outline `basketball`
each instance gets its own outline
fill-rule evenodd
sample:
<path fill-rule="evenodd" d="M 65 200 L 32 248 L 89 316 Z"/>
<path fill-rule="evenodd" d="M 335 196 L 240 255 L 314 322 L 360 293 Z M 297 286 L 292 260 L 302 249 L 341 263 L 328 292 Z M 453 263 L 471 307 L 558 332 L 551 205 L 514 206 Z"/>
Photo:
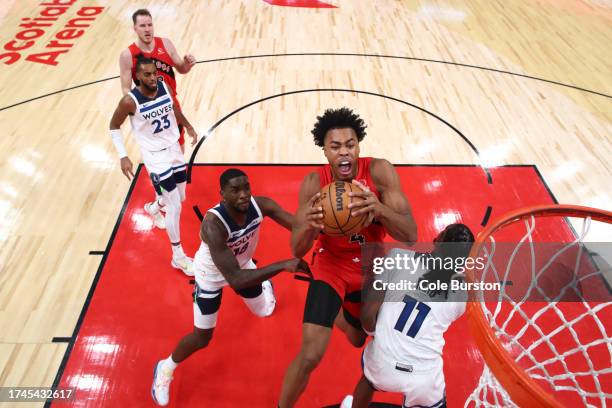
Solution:
<path fill-rule="evenodd" d="M 368 217 L 367 213 L 356 217 L 351 215 L 351 211 L 348 207 L 352 200 L 363 200 L 359 197 L 349 197 L 349 192 L 364 192 L 361 188 L 354 184 L 342 181 L 335 181 L 323 187 L 320 191 L 320 196 L 315 205 L 323 207 L 323 214 L 324 234 L 331 236 L 350 236 L 359 232 L 363 227 L 364 223 Z"/>

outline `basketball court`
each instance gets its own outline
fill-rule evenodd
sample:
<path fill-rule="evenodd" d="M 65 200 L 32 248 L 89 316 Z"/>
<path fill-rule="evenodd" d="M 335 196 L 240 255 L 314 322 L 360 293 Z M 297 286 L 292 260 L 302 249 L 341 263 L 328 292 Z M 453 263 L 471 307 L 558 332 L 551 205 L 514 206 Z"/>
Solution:
<path fill-rule="evenodd" d="M 0 13 L 4 51 L 20 54 L 1 58 L 0 120 L 3 124 L 0 158 L 0 387 L 67 386 L 76 388 L 74 401 L 47 403 L 53 406 L 154 406 L 149 390 L 156 361 L 168 356 L 178 339 L 192 329 L 191 280 L 170 266 L 166 232 L 154 228 L 142 206 L 154 196 L 142 165 L 131 183 L 122 176 L 107 126 L 121 94 L 118 76 L 118 54 L 135 39 L 130 17 L 135 8 L 146 7 L 152 12 L 156 35 L 171 38 L 180 53 L 192 52 L 199 62 L 188 75 L 177 75 L 179 98 L 186 116 L 205 140 L 186 150 L 190 163 L 190 181 L 181 220 L 182 241 L 188 255 L 193 255 L 199 244 L 199 214 L 219 202 L 218 177 L 226 167 L 239 167 L 250 176 L 254 194 L 271 196 L 289 211 L 295 211 L 301 178 L 326 160 L 309 135 L 314 121 L 326 108 L 348 106 L 360 114 L 368 126 L 360 155 L 386 158 L 395 164 L 419 228 L 419 241 L 427 242 L 449 223 L 462 221 L 477 233 L 507 212 L 528 206 L 561 203 L 611 210 L 612 56 L 612 6 L 604 1 L 469 2 L 381 1 L 170 1 L 160 2 L 98 1 L 53 6 L 31 1 L 4 1 Z M 286 367 L 299 349 L 302 313 L 307 283 L 284 273 L 273 279 L 278 299 L 277 311 L 266 320 L 253 317 L 234 293 L 226 288 L 217 331 L 209 348 L 193 356 L 177 369 L 172 386 L 170 406 L 275 407 Z M 330 347 L 299 403 L 298 407 L 336 407 L 359 379 L 361 350 L 351 347 L 341 332 L 334 330 Z M 444 354 L 448 407 L 462 406 L 477 385 L 484 363 L 464 316 L 447 331 Z M 261 265 L 290 256 L 289 233 L 266 220 L 256 257 Z M 56 34 L 75 23 L 74 18 L 85 18 L 80 36 L 63 40 Z M 130 158 L 137 164 L 141 156 L 127 124 L 123 129 Z M 375 401 L 400 407 L 401 395 L 376 393 Z M 28 18 L 48 24 L 36 32 L 19 26 Z M 551 234 L 572 240 L 572 229 L 552 227 Z M 610 241 L 610 230 L 596 231 L 598 241 Z M 41 406 L 45 403 L 1 403 L 0 406 Z M 609 311 L 601 320 L 607 328 L 612 323 Z M 28 41 L 33 43 L 17 51 L 8 50 Z M 602 383 L 607 394 L 612 392 L 610 381 Z"/>

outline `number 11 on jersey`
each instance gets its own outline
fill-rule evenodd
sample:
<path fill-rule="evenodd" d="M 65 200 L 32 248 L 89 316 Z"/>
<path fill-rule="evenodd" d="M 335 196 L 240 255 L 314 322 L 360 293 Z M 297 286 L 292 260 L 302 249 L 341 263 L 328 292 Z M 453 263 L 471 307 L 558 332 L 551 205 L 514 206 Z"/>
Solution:
<path fill-rule="evenodd" d="M 403 332 L 403 331 L 410 316 L 415 308 L 419 311 L 409 328 L 406 335 L 414 338 L 420 329 L 427 315 L 431 309 L 428 305 L 418 301 L 406 294 L 403 299 L 405 305 L 393 329 Z"/>

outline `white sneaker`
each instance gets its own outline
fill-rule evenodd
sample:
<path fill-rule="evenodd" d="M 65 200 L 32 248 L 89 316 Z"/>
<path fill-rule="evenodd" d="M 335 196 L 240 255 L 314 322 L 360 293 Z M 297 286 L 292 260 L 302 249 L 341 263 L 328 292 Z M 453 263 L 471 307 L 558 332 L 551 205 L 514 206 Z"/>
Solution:
<path fill-rule="evenodd" d="M 179 269 L 186 275 L 191 277 L 194 276 L 193 265 L 193 259 L 186 256 L 176 257 L 173 256 L 171 264 L 174 268 Z"/>
<path fill-rule="evenodd" d="M 152 202 L 144 204 L 144 209 L 147 214 L 152 217 L 154 225 L 158 228 L 161 229 L 165 229 L 166 227 L 165 222 L 165 218 L 161 213 L 161 211 L 153 212 L 151 208 Z"/>
<path fill-rule="evenodd" d="M 172 373 L 167 370 L 163 369 L 163 360 L 160 360 L 155 366 L 153 384 L 152 383 L 151 393 L 154 400 L 158 405 L 162 406 L 166 406 L 169 401 L 169 390 L 170 384 L 173 378 Z"/>
<path fill-rule="evenodd" d="M 342 402 L 340 406 L 340 408 L 352 408 L 353 396 L 351 395 L 347 395 Z"/>
<path fill-rule="evenodd" d="M 275 309 L 276 301 L 273 285 L 270 280 L 265 280 L 267 281 L 262 282 L 262 289 L 266 303 L 269 307 L 265 315 L 266 317 L 271 315 Z"/>

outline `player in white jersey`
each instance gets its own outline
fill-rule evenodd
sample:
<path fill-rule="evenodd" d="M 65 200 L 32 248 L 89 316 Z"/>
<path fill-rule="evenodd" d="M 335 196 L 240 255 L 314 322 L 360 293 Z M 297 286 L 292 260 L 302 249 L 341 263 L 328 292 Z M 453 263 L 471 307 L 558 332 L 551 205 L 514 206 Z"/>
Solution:
<path fill-rule="evenodd" d="M 464 264 L 455 260 L 468 256 L 474 237 L 467 225 L 453 224 L 445 228 L 436 238 L 434 251 L 430 254 L 418 254 L 404 249 L 393 249 L 386 257 L 394 259 L 408 257 L 420 260 L 416 270 L 393 270 L 385 272 L 384 282 L 414 282 L 417 289 L 408 291 L 385 291 L 373 290 L 374 281 L 380 278 L 373 274 L 366 284 L 368 293 L 362 306 L 361 321 L 364 329 L 375 337 L 365 348 L 362 358 L 363 374 L 356 387 L 353 396 L 346 396 L 340 408 L 367 408 L 375 390 L 404 393 L 404 408 L 441 408 L 446 406 L 442 353 L 444 342 L 443 335 L 450 325 L 465 312 L 466 293 L 440 289 L 439 283 L 434 289 L 428 290 L 426 283 L 439 282 L 448 284 L 459 276 L 449 263 L 432 261 L 452 259 L 455 266 Z M 425 270 L 424 265 L 434 265 Z"/>
<path fill-rule="evenodd" d="M 181 245 L 179 224 L 181 209 L 186 193 L 186 164 L 178 142 L 179 134 L 178 125 L 183 125 L 192 139 L 192 146 L 197 142 L 197 134 L 180 109 L 174 105 L 171 94 L 165 84 L 157 79 L 157 68 L 151 59 L 139 58 L 136 64 L 136 75 L 141 83 L 121 99 L 110 122 L 111 137 L 119 155 L 122 172 L 130 180 L 133 175 L 133 165 L 124 146 L 120 127 L 129 115 L 133 132 L 139 144 L 143 161 L 155 185 L 161 189 L 166 209 L 166 230 L 171 243 L 172 253 L 172 266 L 183 271 L 186 275 L 193 276 L 191 269 L 192 258 L 187 257 Z"/>
<path fill-rule="evenodd" d="M 212 338 L 222 297 L 223 287 L 229 285 L 236 293 L 240 295 L 251 312 L 260 317 L 267 317 L 273 312 L 276 302 L 269 279 L 282 271 L 310 273 L 308 266 L 303 260 L 297 258 L 280 261 L 261 268 L 256 268 L 252 258 L 257 246 L 261 224 L 264 216 L 268 216 L 286 229 L 291 230 L 293 216 L 284 210 L 272 199 L 265 197 L 252 197 L 248 176 L 239 169 L 228 169 L 220 176 L 220 182 L 222 201 L 216 206 L 208 210 L 203 220 L 200 232 L 201 244 L 194 260 L 196 283 L 193 306 L 194 318 L 194 331 L 183 337 L 169 357 L 158 362 L 155 368 L 154 379 L 151 391 L 154 401 L 159 405 L 166 406 L 169 400 L 169 388 L 173 372 L 177 365 L 198 350 L 207 347 Z"/>

